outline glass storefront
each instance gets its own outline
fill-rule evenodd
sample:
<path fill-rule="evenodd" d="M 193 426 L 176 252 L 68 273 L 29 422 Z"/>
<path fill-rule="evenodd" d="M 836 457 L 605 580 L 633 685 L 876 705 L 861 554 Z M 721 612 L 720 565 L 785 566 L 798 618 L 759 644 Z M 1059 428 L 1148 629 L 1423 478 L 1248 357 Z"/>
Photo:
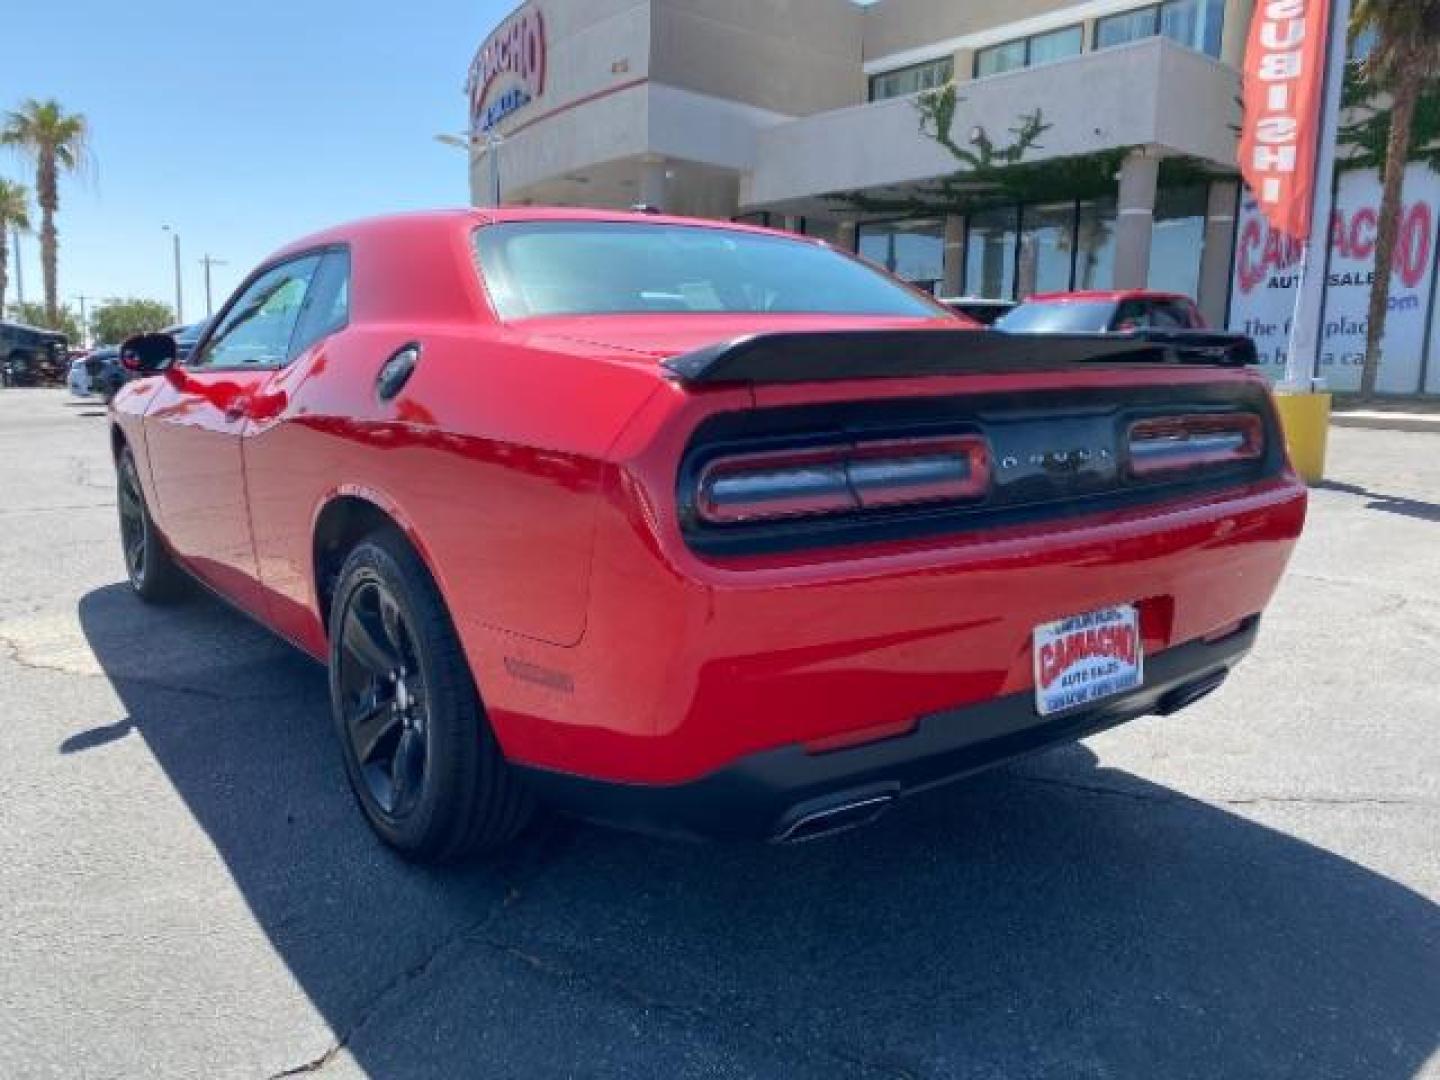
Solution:
<path fill-rule="evenodd" d="M 1082 290 L 1111 288 L 1113 284 L 1117 200 L 1112 197 L 1080 202 L 1077 229 L 1077 254 L 1073 288 Z"/>
<path fill-rule="evenodd" d="M 1117 216 L 1114 196 L 1092 200 L 997 208 L 971 214 L 967 234 L 963 280 L 965 295 L 1003 299 L 1020 299 L 1037 292 L 1113 288 Z M 1161 189 L 1157 194 L 1149 268 L 1149 287 L 1197 296 L 1204 237 L 1207 188 L 1202 185 Z"/>
<path fill-rule="evenodd" d="M 1022 221 L 1017 279 L 1017 297 L 1022 299 L 1035 293 L 1067 290 L 1071 281 L 1072 255 L 1075 249 L 1075 221 L 1076 205 L 1071 202 L 1024 207 Z"/>
<path fill-rule="evenodd" d="M 971 296 L 1012 300 L 1014 295 L 1016 247 L 1018 236 L 1018 207 L 1003 207 L 970 215 L 967 233 L 965 267 L 965 294 Z"/>
<path fill-rule="evenodd" d="M 806 217 L 801 219 L 801 231 L 803 235 L 824 240 L 834 246 L 840 246 L 840 222 L 816 218 Z"/>
<path fill-rule="evenodd" d="M 903 279 L 931 292 L 937 291 L 944 279 L 944 223 L 942 219 L 918 219 L 862 224 L 859 228 L 859 253 Z"/>
<path fill-rule="evenodd" d="M 1200 259 L 1204 243 L 1207 188 L 1202 184 L 1187 187 L 1163 188 L 1157 192 L 1151 245 L 1148 278 L 1150 287 L 1157 290 L 1177 292 L 1194 298 L 1199 290 Z"/>

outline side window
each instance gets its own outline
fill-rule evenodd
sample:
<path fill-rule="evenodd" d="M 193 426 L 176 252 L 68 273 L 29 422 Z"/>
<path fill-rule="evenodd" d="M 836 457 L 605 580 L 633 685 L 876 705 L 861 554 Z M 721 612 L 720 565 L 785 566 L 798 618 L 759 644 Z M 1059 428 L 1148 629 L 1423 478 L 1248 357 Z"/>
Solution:
<path fill-rule="evenodd" d="M 1192 323 L 1189 312 L 1186 306 L 1177 302 L 1169 301 L 1161 301 L 1155 303 L 1153 307 L 1153 325 L 1158 328 L 1165 329 L 1186 329 L 1191 327 Z"/>
<path fill-rule="evenodd" d="M 1113 328 L 1119 330 L 1150 328 L 1153 324 L 1148 307 L 1144 302 L 1136 300 L 1128 300 L 1121 303 L 1115 316 Z"/>
<path fill-rule="evenodd" d="M 227 310 L 203 352 L 188 363 L 191 368 L 228 368 L 284 365 L 290 357 L 290 343 L 321 258 L 317 254 L 288 261 L 267 271 L 251 283 Z"/>
<path fill-rule="evenodd" d="M 348 250 L 336 250 L 326 254 L 313 281 L 289 349 L 289 355 L 292 359 L 325 337 L 345 327 L 349 320 L 350 294 L 350 258 Z"/>

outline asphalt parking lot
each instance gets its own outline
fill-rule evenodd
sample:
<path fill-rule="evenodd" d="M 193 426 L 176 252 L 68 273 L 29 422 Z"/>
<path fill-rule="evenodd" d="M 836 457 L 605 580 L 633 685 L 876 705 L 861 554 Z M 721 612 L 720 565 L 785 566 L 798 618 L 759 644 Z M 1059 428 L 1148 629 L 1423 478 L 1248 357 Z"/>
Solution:
<path fill-rule="evenodd" d="M 377 845 L 350 800 L 328 724 L 323 671 L 212 599 L 147 610 L 123 587 L 103 410 L 55 391 L 0 391 L 0 404 L 0 927 L 0 1076 L 969 1077 L 1440 1077 L 1440 435 L 1335 430 L 1330 483 L 1314 492 L 1310 526 L 1252 657 L 1218 696 L 1175 718 L 1146 720 L 906 804 L 871 829 L 800 847 L 682 844 L 550 821 L 511 856 L 441 873 L 404 865 Z"/>

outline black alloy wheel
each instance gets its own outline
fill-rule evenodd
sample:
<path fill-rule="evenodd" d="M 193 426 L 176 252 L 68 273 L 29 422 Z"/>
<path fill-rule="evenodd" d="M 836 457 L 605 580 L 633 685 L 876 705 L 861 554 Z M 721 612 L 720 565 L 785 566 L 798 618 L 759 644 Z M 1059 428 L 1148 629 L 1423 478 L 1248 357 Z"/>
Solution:
<path fill-rule="evenodd" d="M 337 576 L 329 618 L 329 666 L 332 714 L 351 787 L 373 830 L 404 857 L 421 862 L 447 862 L 507 843 L 521 832 L 533 813 L 533 802 L 506 760 L 487 718 L 467 659 L 434 578 L 402 534 L 388 528 L 358 541 Z"/>
<path fill-rule="evenodd" d="M 128 447 L 122 450 L 116 462 L 117 474 L 117 504 L 122 551 L 127 577 L 134 592 L 143 600 L 150 603 L 159 603 L 176 599 L 184 593 L 188 580 L 155 530 L 144 496 L 133 454 Z"/>
<path fill-rule="evenodd" d="M 423 788 L 428 764 L 429 703 L 411 629 L 389 589 L 378 579 L 367 579 L 351 592 L 341 623 L 338 680 L 346 739 L 364 784 L 379 811 L 393 820 L 413 814 Z"/>
<path fill-rule="evenodd" d="M 126 570 L 133 587 L 140 592 L 145 576 L 146 560 L 146 532 L 143 502 L 132 456 L 126 451 L 119 462 L 117 472 L 117 499 L 122 547 Z"/>

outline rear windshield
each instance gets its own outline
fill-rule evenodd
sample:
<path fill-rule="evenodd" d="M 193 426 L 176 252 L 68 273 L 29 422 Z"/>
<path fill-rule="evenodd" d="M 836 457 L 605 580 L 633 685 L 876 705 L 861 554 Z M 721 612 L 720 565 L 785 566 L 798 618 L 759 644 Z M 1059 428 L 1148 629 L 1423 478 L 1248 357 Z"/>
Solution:
<path fill-rule="evenodd" d="M 948 313 L 866 264 L 811 242 L 720 228 L 634 222 L 514 222 L 481 227 L 473 238 L 479 267 L 499 316 L 506 321 L 538 316 L 637 313 L 820 313 L 949 319 Z"/>
<path fill-rule="evenodd" d="M 1085 332 L 1099 332 L 1107 330 L 1114 310 L 1114 302 L 1107 301 L 1025 302 L 1013 309 L 995 323 L 996 329 L 1015 332 L 1048 333 Z"/>

